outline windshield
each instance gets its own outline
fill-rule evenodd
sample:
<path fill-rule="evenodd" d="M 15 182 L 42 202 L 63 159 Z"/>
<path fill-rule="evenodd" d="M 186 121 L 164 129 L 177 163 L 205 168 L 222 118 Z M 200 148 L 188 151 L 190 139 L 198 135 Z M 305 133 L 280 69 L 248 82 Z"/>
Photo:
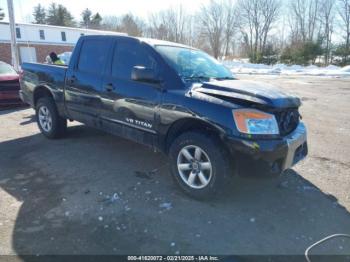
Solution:
<path fill-rule="evenodd" d="M 172 67 L 176 70 L 180 77 L 185 81 L 209 81 L 212 79 L 222 80 L 229 79 L 234 79 L 232 73 L 225 67 L 216 60 L 204 52 L 197 50 L 187 48 L 172 46 L 167 46 L 159 45 L 154 48 L 163 56 L 163 57 L 169 64 Z"/>
<path fill-rule="evenodd" d="M 15 75 L 17 74 L 15 70 L 12 68 L 13 67 L 5 63 L 0 63 L 0 75 Z"/>

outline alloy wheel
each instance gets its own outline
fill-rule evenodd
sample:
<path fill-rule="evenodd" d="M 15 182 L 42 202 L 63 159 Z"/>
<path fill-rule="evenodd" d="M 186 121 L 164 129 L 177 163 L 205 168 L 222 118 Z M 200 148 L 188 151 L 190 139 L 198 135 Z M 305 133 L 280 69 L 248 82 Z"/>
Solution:
<path fill-rule="evenodd" d="M 188 145 L 180 150 L 177 160 L 177 165 L 179 174 L 182 180 L 190 187 L 196 189 L 200 189 L 206 187 L 209 183 L 212 177 L 212 165 L 210 160 L 208 156 L 204 150 L 198 146 L 192 145 Z"/>
<path fill-rule="evenodd" d="M 42 129 L 46 132 L 50 132 L 52 128 L 52 117 L 49 110 L 46 106 L 41 106 L 38 111 L 39 122 Z"/>

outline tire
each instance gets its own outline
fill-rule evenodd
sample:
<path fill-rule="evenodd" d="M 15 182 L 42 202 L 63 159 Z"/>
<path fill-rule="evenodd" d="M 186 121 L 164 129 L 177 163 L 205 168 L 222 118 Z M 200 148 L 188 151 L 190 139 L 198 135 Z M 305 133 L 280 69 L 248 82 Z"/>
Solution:
<path fill-rule="evenodd" d="M 44 97 L 39 99 L 36 105 L 36 117 L 38 126 L 40 130 L 47 138 L 54 139 L 62 137 L 65 133 L 67 128 L 67 120 L 59 116 L 54 100 L 50 97 Z"/>
<path fill-rule="evenodd" d="M 222 193 L 226 192 L 230 176 L 231 168 L 228 158 L 228 154 L 224 149 L 220 140 L 210 135 L 194 131 L 185 133 L 176 138 L 171 145 L 169 152 L 171 172 L 174 179 L 183 191 L 188 195 L 198 200 L 210 199 Z"/>

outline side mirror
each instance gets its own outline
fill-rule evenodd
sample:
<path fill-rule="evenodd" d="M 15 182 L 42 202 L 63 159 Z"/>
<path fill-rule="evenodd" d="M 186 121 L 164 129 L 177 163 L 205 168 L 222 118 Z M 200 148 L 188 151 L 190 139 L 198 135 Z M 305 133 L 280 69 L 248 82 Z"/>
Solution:
<path fill-rule="evenodd" d="M 153 69 L 144 67 L 142 66 L 134 66 L 132 70 L 131 77 L 132 80 L 141 82 L 154 83 L 159 83 L 160 81 L 157 77 L 155 72 Z"/>

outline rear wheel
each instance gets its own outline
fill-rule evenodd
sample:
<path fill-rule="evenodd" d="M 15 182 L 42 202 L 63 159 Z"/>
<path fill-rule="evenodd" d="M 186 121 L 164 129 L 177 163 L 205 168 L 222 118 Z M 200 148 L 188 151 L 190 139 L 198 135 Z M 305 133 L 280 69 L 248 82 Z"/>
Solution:
<path fill-rule="evenodd" d="M 47 137 L 53 139 L 61 137 L 64 135 L 67 127 L 67 121 L 58 114 L 56 106 L 53 99 L 49 97 L 45 97 L 39 99 L 36 106 L 36 113 L 37 123 L 41 132 Z"/>
<path fill-rule="evenodd" d="M 227 155 L 219 140 L 207 134 L 203 134 L 198 132 L 189 132 L 181 135 L 177 138 L 173 142 L 169 152 L 171 163 L 171 167 L 172 175 L 183 191 L 192 197 L 199 199 L 203 199 L 212 198 L 220 192 L 225 192 L 227 188 L 226 186 L 230 175 L 230 166 Z"/>

